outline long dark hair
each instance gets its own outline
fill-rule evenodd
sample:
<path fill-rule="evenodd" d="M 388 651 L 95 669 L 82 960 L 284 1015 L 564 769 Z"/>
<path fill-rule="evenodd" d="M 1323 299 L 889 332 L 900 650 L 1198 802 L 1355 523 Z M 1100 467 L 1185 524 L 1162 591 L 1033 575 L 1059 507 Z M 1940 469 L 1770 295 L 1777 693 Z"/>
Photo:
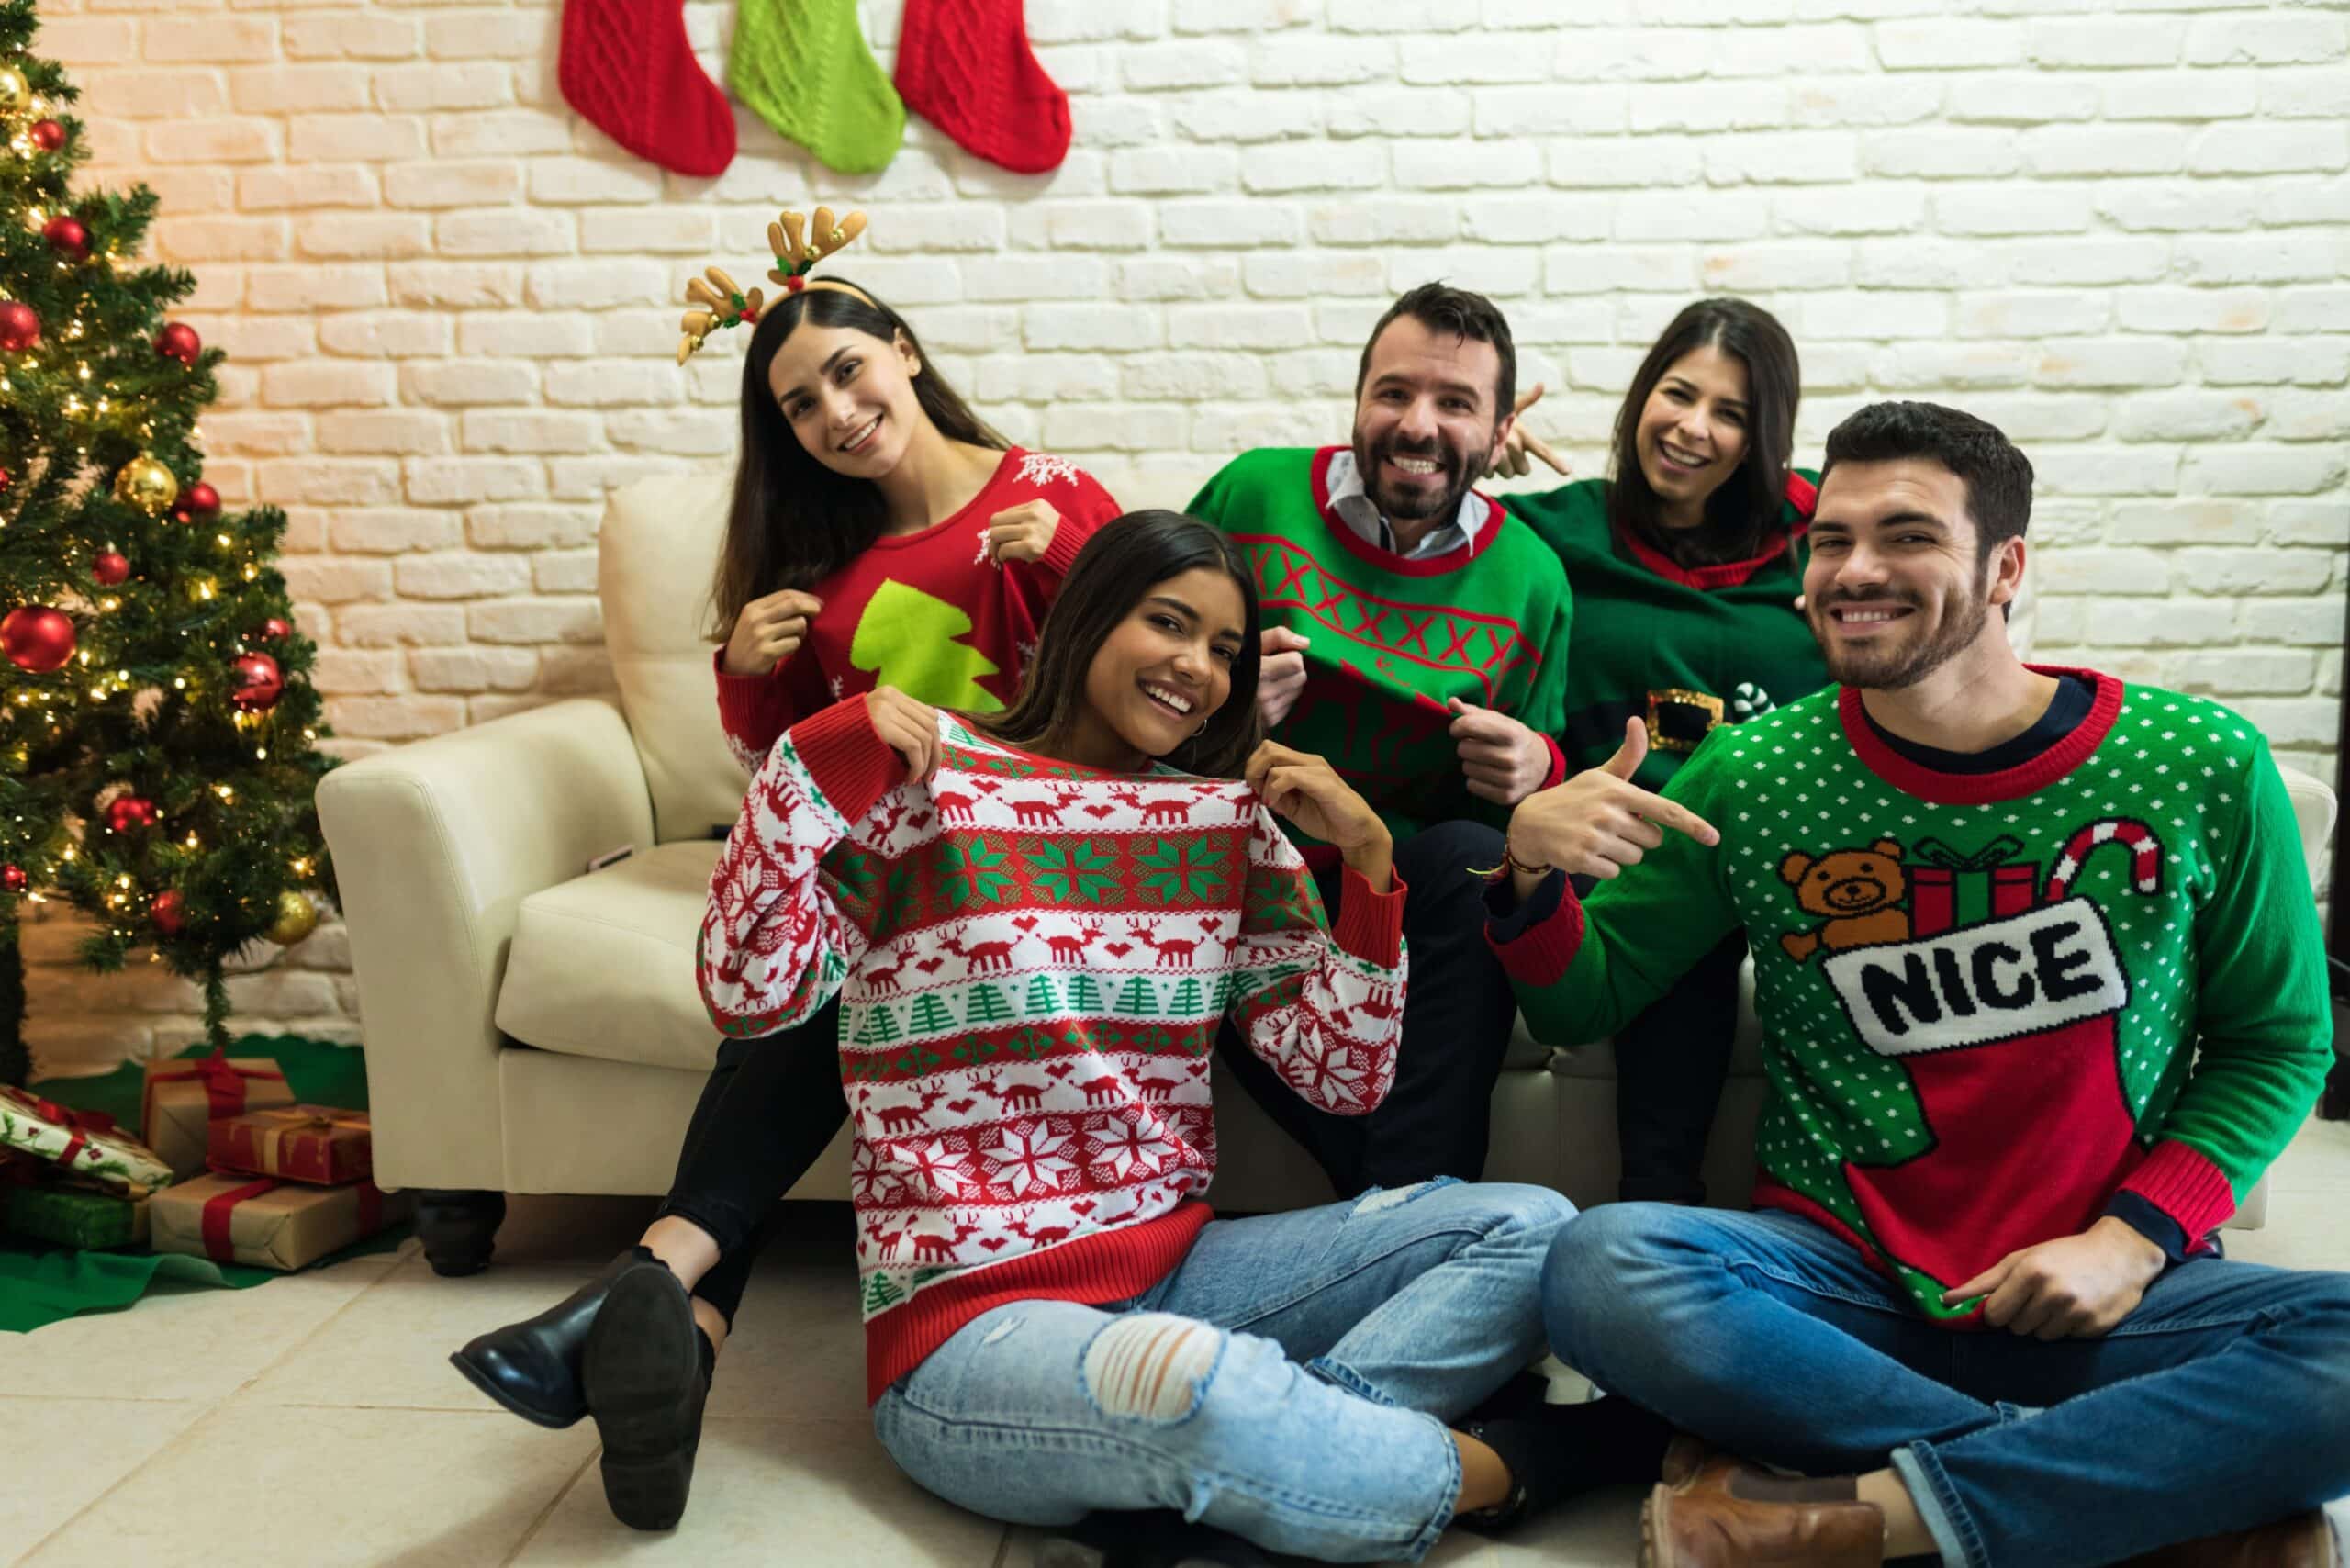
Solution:
<path fill-rule="evenodd" d="M 1257 626 L 1259 601 L 1254 577 L 1234 543 L 1219 530 L 1188 515 L 1161 509 L 1126 513 L 1101 527 L 1079 553 L 1040 631 L 1037 651 L 1027 666 L 1018 697 L 1008 711 L 969 721 L 1008 744 L 1031 747 L 1069 733 L 1085 695 L 1087 674 L 1101 646 L 1154 586 L 1198 568 L 1223 572 L 1235 581 L 1244 604 L 1242 645 L 1232 665 L 1228 698 L 1199 733 L 1161 760 L 1185 771 L 1212 777 L 1237 778 L 1261 738 L 1256 699 L 1259 661 Z"/>
<path fill-rule="evenodd" d="M 1800 394 L 1799 361 L 1790 335 L 1771 313 L 1742 298 L 1715 297 L 1694 302 L 1674 317 L 1641 362 L 1617 418 L 1612 444 L 1608 513 L 1613 526 L 1684 565 L 1748 559 L 1760 553 L 1766 536 L 1778 526 L 1792 456 L 1792 431 Z M 1708 344 L 1740 360 L 1748 371 L 1747 447 L 1740 465 L 1707 499 L 1703 525 L 1692 531 L 1665 527 L 1662 502 L 1648 482 L 1636 448 L 1640 415 L 1659 382 L 1682 356 Z"/>
<path fill-rule="evenodd" d="M 879 537 L 889 518 L 878 488 L 869 482 L 836 474 L 801 446 L 768 384 L 772 360 L 801 322 L 856 330 L 888 345 L 902 336 L 922 366 L 912 384 L 917 402 L 939 431 L 951 441 L 1003 451 L 1010 443 L 974 413 L 926 355 L 912 328 L 888 305 L 838 289 L 811 288 L 786 295 L 767 308 L 752 335 L 744 364 L 740 405 L 741 439 L 726 532 L 711 593 L 711 636 L 723 639 L 748 601 L 785 588 L 806 588 L 854 560 Z"/>

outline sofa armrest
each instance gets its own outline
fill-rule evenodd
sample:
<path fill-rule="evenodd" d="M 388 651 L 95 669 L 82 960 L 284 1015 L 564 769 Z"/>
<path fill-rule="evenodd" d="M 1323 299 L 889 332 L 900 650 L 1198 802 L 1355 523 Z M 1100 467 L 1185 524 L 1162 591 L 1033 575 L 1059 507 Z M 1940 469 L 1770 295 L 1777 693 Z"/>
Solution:
<path fill-rule="evenodd" d="M 2288 765 L 2279 763 L 2278 771 L 2293 810 L 2314 890 L 2323 876 L 2337 815 L 2338 803 L 2334 790 L 2321 779 Z"/>
<path fill-rule="evenodd" d="M 495 1007 L 520 901 L 583 873 L 589 858 L 624 846 L 649 846 L 654 834 L 650 798 L 639 756 L 621 711 L 609 700 L 574 699 L 354 761 L 328 774 L 317 790 L 320 822 L 335 862 L 364 1020 L 376 1170 L 384 1185 L 500 1190 L 505 1186 Z"/>

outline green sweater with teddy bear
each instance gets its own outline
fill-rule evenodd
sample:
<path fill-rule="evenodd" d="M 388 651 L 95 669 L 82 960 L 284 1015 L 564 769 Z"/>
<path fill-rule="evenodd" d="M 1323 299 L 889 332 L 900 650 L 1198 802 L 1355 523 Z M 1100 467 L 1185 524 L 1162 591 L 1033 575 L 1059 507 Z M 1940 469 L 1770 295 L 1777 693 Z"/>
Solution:
<path fill-rule="evenodd" d="M 1904 759 L 1869 726 L 1857 692 L 1836 687 L 1708 736 L 1663 791 L 1720 831 L 1714 849 L 1679 834 L 1582 902 L 1554 882 L 1489 932 L 1538 1039 L 1572 1045 L 1606 1036 L 1645 1010 L 1731 929 L 1750 933 L 1771 1095 L 1758 1130 L 1758 1204 L 1800 1212 L 1853 1242 L 1933 1319 L 1964 1319 L 1980 1302 L 1944 1308 L 1940 1295 L 2020 1248 L 2087 1229 L 2125 1193 L 2172 1218 L 2191 1247 L 2226 1219 L 2306 1116 L 2333 1060 L 2321 940 L 2293 811 L 2264 740 L 2249 722 L 2212 701 L 2090 674 L 2097 690 L 2088 719 L 2033 761 L 1993 774 L 1945 774 Z"/>

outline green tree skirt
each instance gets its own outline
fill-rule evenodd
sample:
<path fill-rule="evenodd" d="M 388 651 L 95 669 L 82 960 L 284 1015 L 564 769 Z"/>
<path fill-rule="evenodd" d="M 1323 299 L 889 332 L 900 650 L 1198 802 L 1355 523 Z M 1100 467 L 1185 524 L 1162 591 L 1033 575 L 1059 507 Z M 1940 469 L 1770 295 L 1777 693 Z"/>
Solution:
<path fill-rule="evenodd" d="M 0 1236 L 0 1331 L 28 1331 L 75 1315 L 124 1309 L 158 1286 L 248 1288 L 282 1276 L 274 1271 L 145 1250 L 75 1250 Z M 278 1063 L 297 1103 L 358 1110 L 368 1107 L 364 1058 L 358 1049 L 291 1036 L 248 1035 L 231 1044 L 231 1056 L 271 1058 Z M 32 1086 L 43 1096 L 75 1110 L 106 1112 L 134 1134 L 138 1129 L 144 1081 L 144 1065 L 131 1062 L 103 1077 L 47 1079 Z M 410 1230 L 405 1223 L 382 1231 L 310 1266 L 314 1268 L 396 1248 Z M 190 1058 L 208 1054 L 198 1045 L 181 1054 Z"/>

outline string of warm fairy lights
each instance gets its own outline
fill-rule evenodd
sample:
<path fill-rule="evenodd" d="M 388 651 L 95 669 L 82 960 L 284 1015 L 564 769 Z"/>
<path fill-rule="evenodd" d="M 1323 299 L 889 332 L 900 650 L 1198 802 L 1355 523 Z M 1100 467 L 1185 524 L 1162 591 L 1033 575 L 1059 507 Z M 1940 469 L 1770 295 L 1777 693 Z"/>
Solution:
<path fill-rule="evenodd" d="M 292 637 L 293 627 L 272 615 L 262 632 L 223 633 L 220 621 L 244 598 L 235 588 L 263 583 L 267 566 L 260 553 L 275 528 L 249 526 L 244 540 L 226 528 L 210 531 L 218 566 L 194 570 L 171 596 L 79 590 L 73 579 L 84 574 L 105 589 L 130 579 L 133 568 L 115 540 L 88 555 L 70 543 L 58 598 L 81 622 L 40 605 L 39 642 L 28 660 L 11 642 L 6 651 L 29 678 L 0 710 L 0 726 L 19 732 L 6 752 L 9 772 L 21 778 L 31 766 L 35 736 L 62 737 L 75 709 L 103 718 L 128 710 L 152 732 L 162 703 L 187 702 L 199 725 L 217 721 L 217 700 L 255 764 L 268 765 L 285 672 L 261 644 Z M 202 425 L 190 418 L 184 435 L 146 409 L 146 394 L 169 391 L 158 367 L 141 368 L 129 347 L 146 336 L 138 323 L 109 319 L 122 301 L 73 290 L 51 332 L 28 306 L 0 299 L 0 398 L 41 392 L 55 413 L 39 480 L 53 500 L 86 507 L 93 454 L 116 442 L 133 443 L 138 454 L 116 469 L 113 498 L 148 516 L 203 526 L 219 514 L 219 498 L 206 485 L 190 486 L 185 495 L 156 449 L 201 457 Z M 208 833 L 220 852 L 275 839 L 282 824 L 269 809 L 239 808 L 236 786 L 219 781 L 178 810 L 184 821 L 165 828 L 156 804 L 108 785 L 98 790 L 99 813 L 80 825 L 84 835 L 152 830 L 167 879 L 174 858 L 203 855 Z M 108 221 L 38 199 L 27 204 L 25 225 L 50 247 L 57 274 L 94 267 L 106 279 L 121 278 L 126 261 Z M 37 160 L 63 151 L 70 134 L 17 63 L 0 58 L 0 119 L 18 180 L 34 175 Z M 122 943 L 140 940 L 140 920 L 166 935 L 176 935 L 181 900 L 174 886 L 146 898 L 131 875 L 118 873 L 98 886 L 111 936 Z M 128 639 L 132 645 L 185 617 L 175 634 L 185 648 L 174 670 L 106 656 L 120 641 L 107 627 L 134 602 L 147 622 Z M 197 370 L 201 346 L 192 328 L 172 321 L 153 342 L 157 358 Z M 53 887 L 63 868 L 90 863 L 70 838 L 37 868 L 42 884 Z M 1 868 L 7 890 L 39 904 L 51 896 L 13 864 Z M 284 863 L 294 879 L 310 879 L 316 868 L 309 854 L 291 854 Z M 224 658 L 231 662 L 226 689 L 210 689 L 207 672 Z M 300 731 L 305 745 L 319 738 L 308 723 Z M 303 898 L 300 907 L 313 924 L 316 910 Z M 124 216 L 108 197 L 107 218 Z M 12 482 L 0 469 L 0 494 Z"/>

